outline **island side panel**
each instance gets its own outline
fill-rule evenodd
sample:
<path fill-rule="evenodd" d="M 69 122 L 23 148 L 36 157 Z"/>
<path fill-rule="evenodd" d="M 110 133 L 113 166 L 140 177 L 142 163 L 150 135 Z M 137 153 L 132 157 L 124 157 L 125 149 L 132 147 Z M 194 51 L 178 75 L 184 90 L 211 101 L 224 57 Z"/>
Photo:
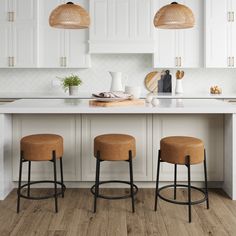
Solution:
<path fill-rule="evenodd" d="M 236 143 L 236 114 L 226 114 L 224 120 L 224 181 L 223 188 L 226 193 L 233 199 L 231 200 L 236 200 L 236 166 L 235 161 L 236 155 L 236 151 L 235 147 Z"/>
<path fill-rule="evenodd" d="M 113 133 L 129 134 L 135 137 L 136 141 L 136 148 L 137 152 L 136 157 L 133 162 L 134 176 L 134 181 L 146 181 L 144 182 L 152 181 L 152 115 L 147 115 L 137 114 L 133 115 L 121 114 L 97 114 L 95 115 L 82 115 L 82 171 L 82 181 L 94 181 L 95 173 L 96 160 L 94 157 L 93 150 L 94 138 L 99 135 Z M 114 179 L 125 180 L 129 179 L 128 163 L 124 162 L 103 162 L 101 166 L 101 179 L 106 180 Z"/>
<path fill-rule="evenodd" d="M 37 134 L 48 133 L 61 135 L 64 140 L 64 152 L 63 157 L 64 181 L 81 181 L 80 151 L 81 153 L 81 116 L 73 114 L 59 114 L 17 114 L 13 116 L 13 153 L 12 157 L 13 163 L 13 181 L 18 181 L 19 158 L 20 150 L 20 142 L 21 138 L 28 135 Z M 32 164 L 31 179 L 34 180 L 51 179 L 53 175 L 53 170 L 51 164 L 47 162 L 33 162 Z M 25 163 L 23 166 L 22 176 L 23 180 L 27 180 L 28 167 L 28 163 Z"/>
<path fill-rule="evenodd" d="M 223 183 L 223 171 L 224 130 L 224 119 L 223 115 L 213 114 L 161 114 L 153 115 L 153 180 L 156 180 L 156 175 L 158 152 L 160 145 L 160 141 L 163 137 L 172 136 L 192 136 L 203 140 L 207 154 L 207 168 L 209 184 L 213 187 L 221 187 Z M 174 167 L 172 164 L 162 163 L 161 168 L 160 180 L 173 182 L 174 174 Z M 203 164 L 199 164 L 191 166 L 191 177 L 192 181 L 203 183 L 204 179 L 204 173 Z M 178 168 L 178 181 L 187 181 L 187 170 L 185 166 L 181 165 Z"/>
<path fill-rule="evenodd" d="M 13 187 L 12 178 L 12 116 L 7 114 L 0 114 L 0 134 L 1 132 L 0 139 L 0 200 L 4 200 L 8 194 L 12 191 Z"/>

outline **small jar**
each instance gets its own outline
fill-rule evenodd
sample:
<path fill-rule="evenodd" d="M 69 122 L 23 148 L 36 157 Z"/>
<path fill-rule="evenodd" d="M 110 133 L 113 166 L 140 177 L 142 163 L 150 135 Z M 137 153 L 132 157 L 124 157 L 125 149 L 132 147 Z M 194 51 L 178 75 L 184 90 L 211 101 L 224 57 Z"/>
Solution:
<path fill-rule="evenodd" d="M 152 93 L 148 93 L 146 97 L 146 103 L 151 103 L 154 97 L 154 94 Z"/>

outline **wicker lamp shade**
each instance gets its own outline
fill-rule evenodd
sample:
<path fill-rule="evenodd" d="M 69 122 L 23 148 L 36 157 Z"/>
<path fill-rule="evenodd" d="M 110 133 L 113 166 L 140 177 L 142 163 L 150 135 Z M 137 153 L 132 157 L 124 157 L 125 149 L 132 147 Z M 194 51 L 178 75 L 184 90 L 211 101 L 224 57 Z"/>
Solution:
<path fill-rule="evenodd" d="M 64 4 L 60 5 L 51 12 L 49 19 L 49 23 L 51 27 L 61 28 L 68 29 L 81 29 L 88 28 L 90 24 L 90 18 L 88 13 L 85 9 L 78 5 L 71 2 L 66 3 L 68 4 Z"/>
<path fill-rule="evenodd" d="M 156 14 L 154 18 L 154 26 L 158 28 L 167 29 L 181 29 L 190 28 L 194 27 L 195 21 L 195 19 L 192 10 L 186 6 L 181 4 L 176 3 L 178 2 L 174 2 L 161 8 Z"/>

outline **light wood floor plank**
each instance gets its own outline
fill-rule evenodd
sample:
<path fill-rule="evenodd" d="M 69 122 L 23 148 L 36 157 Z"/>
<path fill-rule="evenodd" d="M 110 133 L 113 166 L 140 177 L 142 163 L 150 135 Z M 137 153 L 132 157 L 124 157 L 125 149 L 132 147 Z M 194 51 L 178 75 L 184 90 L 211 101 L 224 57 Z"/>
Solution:
<path fill-rule="evenodd" d="M 65 199 L 59 198 L 59 211 L 56 215 L 54 212 L 54 199 L 39 201 L 30 201 L 22 198 L 20 215 L 16 213 L 16 202 L 17 198 L 15 189 L 5 200 L 0 202 L 0 236 L 67 236 L 149 236 L 196 235 L 236 235 L 236 202 L 232 201 L 220 190 L 211 190 L 209 195 L 210 199 L 210 210 L 207 210 L 205 204 L 196 205 L 192 207 L 192 224 L 188 223 L 187 206 L 175 205 L 171 204 L 159 199 L 157 212 L 153 211 L 154 203 L 154 189 L 140 189 L 135 200 L 135 206 L 136 212 L 133 214 L 131 210 L 131 199 L 112 201 L 98 199 L 97 210 L 96 214 L 93 213 L 93 196 L 88 189 L 67 189 L 65 195 Z M 128 193 L 129 189 L 101 189 L 104 194 L 114 195 Z M 187 190 L 179 189 L 177 193 L 179 201 L 187 198 Z M 46 189 L 32 189 L 33 193 L 41 196 L 51 191 Z M 173 197 L 173 191 L 167 190 L 162 193 L 169 197 Z M 193 198 L 198 198 L 199 194 L 194 191 L 192 191 Z"/>
<path fill-rule="evenodd" d="M 153 235 L 157 236 L 159 235 L 163 236 L 167 236 L 168 234 L 163 217 L 162 217 L 159 205 L 158 204 L 158 209 L 156 213 L 154 210 L 154 202 L 155 190 L 151 189 L 144 189 L 146 190 L 142 190 L 144 195 L 144 202 L 145 208 L 144 206 L 145 221 L 146 235 Z"/>

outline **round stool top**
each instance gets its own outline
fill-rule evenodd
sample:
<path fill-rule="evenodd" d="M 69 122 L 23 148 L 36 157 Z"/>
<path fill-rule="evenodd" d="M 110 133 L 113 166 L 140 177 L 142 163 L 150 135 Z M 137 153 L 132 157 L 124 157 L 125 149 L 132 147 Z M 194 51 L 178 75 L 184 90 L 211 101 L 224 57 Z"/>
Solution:
<path fill-rule="evenodd" d="M 133 136 L 122 134 L 106 134 L 98 136 L 94 139 L 94 156 L 97 157 L 97 153 L 99 150 L 100 154 L 100 159 L 103 160 L 112 161 L 116 161 L 129 160 L 129 151 L 133 152 L 132 153 L 132 157 L 133 159 L 136 155 L 136 150 L 135 139 Z"/>
<path fill-rule="evenodd" d="M 190 164 L 197 164 L 203 162 L 204 158 L 204 146 L 203 141 L 197 138 L 184 136 L 173 136 L 169 137 L 162 138 L 160 144 L 161 156 L 161 160 L 162 160 L 169 163 L 178 164 L 187 164 L 187 161 L 186 156 L 190 156 Z"/>
<path fill-rule="evenodd" d="M 36 135 L 32 135 L 26 136 L 22 138 L 20 143 L 21 147 L 21 151 L 23 151 L 23 157 L 25 160 L 34 161 L 46 161 L 51 160 L 53 159 L 52 154 L 53 151 L 57 152 L 56 153 L 56 158 L 58 159 L 62 157 L 63 153 L 63 139 L 61 136 L 54 134 L 34 134 Z"/>

